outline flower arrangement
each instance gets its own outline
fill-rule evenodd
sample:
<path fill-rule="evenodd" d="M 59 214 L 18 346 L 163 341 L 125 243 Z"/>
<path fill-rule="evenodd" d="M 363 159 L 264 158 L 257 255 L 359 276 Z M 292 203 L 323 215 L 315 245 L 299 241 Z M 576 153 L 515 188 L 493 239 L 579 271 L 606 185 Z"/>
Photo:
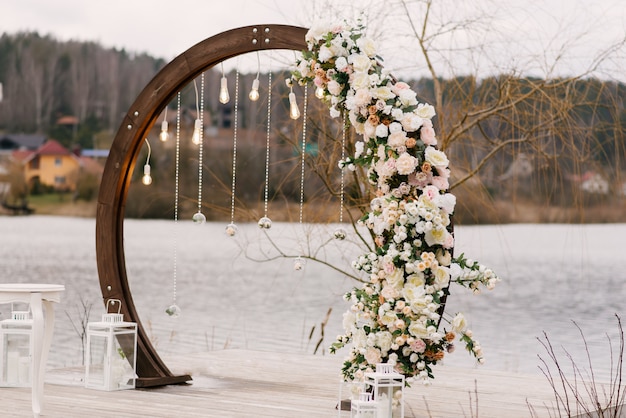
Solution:
<path fill-rule="evenodd" d="M 500 279 L 489 269 L 463 255 L 453 257 L 454 238 L 451 220 L 456 202 L 455 196 L 448 192 L 450 171 L 448 157 L 437 148 L 437 140 L 431 119 L 436 115 L 433 106 L 418 102 L 417 95 L 408 84 L 395 80 L 383 66 L 374 41 L 366 36 L 364 26 L 360 23 L 352 27 L 346 24 L 323 24 L 311 28 L 306 35 L 307 48 L 297 62 L 290 81 L 303 85 L 313 82 L 317 89 L 316 94 L 329 104 L 331 117 L 345 115 L 362 139 L 356 142 L 354 155 L 340 162 L 340 167 L 353 170 L 360 166 L 367 170 L 368 180 L 376 190 L 376 196 L 371 200 L 370 211 L 358 222 L 371 230 L 376 250 L 361 255 L 352 266 L 367 275 L 368 279 L 364 285 L 347 293 L 344 297 L 353 305 L 344 315 L 345 334 L 338 337 L 329 350 L 333 352 L 351 343 L 351 351 L 341 370 L 345 380 L 360 380 L 380 362 L 390 363 L 411 382 L 419 379 L 428 384 L 433 377 L 432 367 L 442 360 L 446 352 L 452 352 L 457 334 L 468 350 L 482 364 L 483 358 L 481 346 L 467 327 L 466 321 L 461 312 L 450 318 L 443 315 L 450 284 L 456 283 L 478 294 L 483 286 L 491 290 Z M 441 321 L 446 320 L 451 329 L 440 329 Z"/>

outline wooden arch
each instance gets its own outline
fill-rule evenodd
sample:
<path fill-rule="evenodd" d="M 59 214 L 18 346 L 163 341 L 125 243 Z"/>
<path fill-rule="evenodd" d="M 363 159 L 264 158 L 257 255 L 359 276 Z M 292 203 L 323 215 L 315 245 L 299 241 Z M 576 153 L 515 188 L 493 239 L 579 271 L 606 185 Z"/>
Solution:
<path fill-rule="evenodd" d="M 283 25 L 256 25 L 230 30 L 206 39 L 176 57 L 157 74 L 140 93 L 123 120 L 110 149 L 99 191 L 96 220 L 96 251 L 99 280 L 104 303 L 110 299 L 120 299 L 121 311 L 127 321 L 137 322 L 138 328 L 137 355 L 137 388 L 179 383 L 191 380 L 190 375 L 174 376 L 166 366 L 149 340 L 135 308 L 126 271 L 123 232 L 125 206 L 132 175 L 143 141 L 163 109 L 182 88 L 206 70 L 225 60 L 242 54 L 261 50 L 274 49 L 302 50 L 306 48 L 305 37 L 307 28 Z"/>

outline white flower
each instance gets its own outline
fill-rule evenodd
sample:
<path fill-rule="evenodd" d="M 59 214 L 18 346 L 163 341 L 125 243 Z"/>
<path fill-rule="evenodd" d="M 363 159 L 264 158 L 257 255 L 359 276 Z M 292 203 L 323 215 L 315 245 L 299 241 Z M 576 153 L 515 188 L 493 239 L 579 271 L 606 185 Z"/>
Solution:
<path fill-rule="evenodd" d="M 402 175 L 406 175 L 410 174 L 415 171 L 416 166 L 417 168 L 418 160 L 406 152 L 404 152 L 397 158 L 396 163 L 396 169 L 398 173 Z"/>
<path fill-rule="evenodd" d="M 422 118 L 418 116 L 414 113 L 404 113 L 404 115 L 401 122 L 403 127 L 406 132 L 414 132 L 422 126 Z"/>
<path fill-rule="evenodd" d="M 351 85 L 354 90 L 362 89 L 366 89 L 369 88 L 370 82 L 369 75 L 365 72 L 356 72 L 351 75 Z"/>
<path fill-rule="evenodd" d="M 385 101 L 391 99 L 395 97 L 395 95 L 388 86 L 382 86 L 380 87 L 372 88 L 371 93 L 374 98 L 385 100 Z"/>
<path fill-rule="evenodd" d="M 376 46 L 373 40 L 369 38 L 365 37 L 361 37 L 356 41 L 357 45 L 361 50 L 363 52 L 369 57 L 372 58 L 376 56 Z"/>
<path fill-rule="evenodd" d="M 327 88 L 329 92 L 333 95 L 337 96 L 341 93 L 342 89 L 342 85 L 338 83 L 338 82 L 334 80 L 330 80 L 327 84 Z"/>
<path fill-rule="evenodd" d="M 333 52 L 327 47 L 323 45 L 320 49 L 318 54 L 318 58 L 320 62 L 326 62 L 331 58 L 334 56 Z"/>
<path fill-rule="evenodd" d="M 364 149 L 364 143 L 361 141 L 357 141 L 355 144 L 355 158 L 359 158 L 362 154 Z"/>
<path fill-rule="evenodd" d="M 462 333 L 466 330 L 467 326 L 467 322 L 463 314 L 461 313 L 457 313 L 455 317 L 453 319 L 451 325 L 453 330 L 457 332 Z"/>
<path fill-rule="evenodd" d="M 376 136 L 380 138 L 383 138 L 388 136 L 388 128 L 387 126 L 383 124 L 379 124 L 376 128 Z"/>
<path fill-rule="evenodd" d="M 425 160 L 433 166 L 437 168 L 446 168 L 449 163 L 447 156 L 442 152 L 431 146 L 428 146 L 425 151 Z"/>
<path fill-rule="evenodd" d="M 346 58 L 342 56 L 342 57 L 337 58 L 335 62 L 335 67 L 337 71 L 343 71 L 348 65 L 348 63 L 347 58 Z"/>
<path fill-rule="evenodd" d="M 305 36 L 305 39 L 308 44 L 311 44 L 322 39 L 330 30 L 329 25 L 325 24 L 318 24 L 311 27 Z"/>
<path fill-rule="evenodd" d="M 455 211 L 454 210 L 456 203 L 456 196 L 450 193 L 446 193 L 438 196 L 437 203 L 439 207 L 443 209 L 446 213 L 451 214 Z"/>
<path fill-rule="evenodd" d="M 363 72 L 367 73 L 371 66 L 372 65 L 371 60 L 367 55 L 363 54 L 353 54 L 348 57 L 348 61 L 352 64 L 355 72 Z"/>
<path fill-rule="evenodd" d="M 417 108 L 415 112 L 416 114 L 422 118 L 426 119 L 430 119 L 436 115 L 435 110 L 433 106 L 428 104 L 422 103 L 420 103 Z"/>

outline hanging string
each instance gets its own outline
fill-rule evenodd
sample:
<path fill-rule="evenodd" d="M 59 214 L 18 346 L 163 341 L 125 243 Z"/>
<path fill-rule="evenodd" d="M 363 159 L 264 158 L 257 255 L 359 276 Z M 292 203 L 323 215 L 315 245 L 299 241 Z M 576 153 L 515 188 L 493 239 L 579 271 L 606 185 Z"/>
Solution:
<path fill-rule="evenodd" d="M 339 222 L 340 226 L 336 229 L 334 233 L 334 237 L 339 240 L 345 239 L 347 234 L 345 230 L 341 225 L 343 222 L 344 202 L 345 196 L 345 172 L 344 168 L 340 165 L 340 203 Z M 345 109 L 342 113 L 342 130 L 341 153 L 341 157 L 340 161 L 344 162 L 345 156 L 345 149 L 346 139 L 347 123 Z"/>
<path fill-rule="evenodd" d="M 204 136 L 203 131 L 203 120 L 204 98 L 204 73 L 202 73 L 201 78 L 200 102 L 200 106 L 198 109 L 198 94 L 196 81 L 194 78 L 194 87 L 196 90 L 196 107 L 198 115 L 196 120 L 200 121 L 198 129 L 199 129 L 198 156 L 198 210 L 196 214 L 194 214 L 192 219 L 195 223 L 202 224 L 206 221 L 206 218 L 202 212 L 202 193 L 203 171 L 203 140 Z"/>
<path fill-rule="evenodd" d="M 265 229 L 271 228 L 272 222 L 268 215 L 269 184 L 269 172 L 270 150 L 271 124 L 271 107 L 272 85 L 272 77 L 271 66 L 268 75 L 268 88 L 267 111 L 266 141 L 265 168 L 264 202 L 264 215 L 258 222 L 259 227 Z M 270 61 L 271 63 L 271 56 Z"/>
<path fill-rule="evenodd" d="M 227 225 L 226 230 L 227 235 L 234 236 L 237 231 L 237 227 L 234 222 L 235 208 L 236 175 L 237 147 L 238 118 L 239 83 L 239 74 L 238 69 L 236 70 L 235 89 L 234 118 L 233 152 L 232 163 L 232 173 L 231 196 L 231 215 L 230 224 Z"/>
<path fill-rule="evenodd" d="M 304 224 L 303 223 L 303 213 L 304 191 L 305 162 L 306 144 L 307 113 L 307 109 L 308 99 L 307 95 L 309 86 L 305 85 L 304 89 L 303 118 L 302 138 L 301 149 L 301 170 L 300 193 L 300 198 L 299 221 L 300 225 Z"/>
<path fill-rule="evenodd" d="M 180 130 L 181 108 L 181 93 L 178 91 L 177 98 L 176 138 L 175 159 L 175 188 L 174 211 L 174 232 L 173 269 L 173 284 L 172 305 L 167 308 L 166 312 L 168 315 L 176 317 L 180 315 L 181 310 L 177 305 L 177 253 L 179 204 L 179 178 L 180 156 Z"/>
<path fill-rule="evenodd" d="M 302 141 L 301 146 L 301 163 L 300 196 L 299 221 L 300 226 L 303 230 L 303 216 L 304 194 L 305 161 L 306 147 L 307 110 L 308 100 L 308 85 L 304 85 L 303 115 Z M 294 270 L 303 270 L 306 260 L 299 255 L 294 262 Z"/>

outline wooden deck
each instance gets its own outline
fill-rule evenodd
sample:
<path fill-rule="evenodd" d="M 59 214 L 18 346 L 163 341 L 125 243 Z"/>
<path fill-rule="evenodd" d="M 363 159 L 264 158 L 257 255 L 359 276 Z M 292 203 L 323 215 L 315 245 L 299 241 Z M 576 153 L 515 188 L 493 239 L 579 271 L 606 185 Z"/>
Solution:
<path fill-rule="evenodd" d="M 83 368 L 76 368 L 47 371 L 42 417 L 64 418 L 81 417 L 116 418 L 133 417 L 223 417 L 338 417 L 339 370 L 342 360 L 341 356 L 313 356 L 240 350 L 224 350 L 185 356 L 177 359 L 165 359 L 173 372 L 192 374 L 193 384 L 148 389 L 107 392 L 84 389 L 83 384 Z M 554 403 L 553 392 L 544 378 L 472 369 L 451 368 L 443 366 L 439 368 L 433 385 L 428 387 L 418 385 L 405 389 L 405 416 L 417 418 L 435 417 L 440 418 L 454 417 L 511 418 L 532 416 L 528 405 L 532 405 L 535 415 L 541 417 L 558 416 L 547 408 Z M 0 417 L 31 417 L 30 388 L 0 388 Z M 349 412 L 344 412 L 341 417 L 349 417 Z"/>

